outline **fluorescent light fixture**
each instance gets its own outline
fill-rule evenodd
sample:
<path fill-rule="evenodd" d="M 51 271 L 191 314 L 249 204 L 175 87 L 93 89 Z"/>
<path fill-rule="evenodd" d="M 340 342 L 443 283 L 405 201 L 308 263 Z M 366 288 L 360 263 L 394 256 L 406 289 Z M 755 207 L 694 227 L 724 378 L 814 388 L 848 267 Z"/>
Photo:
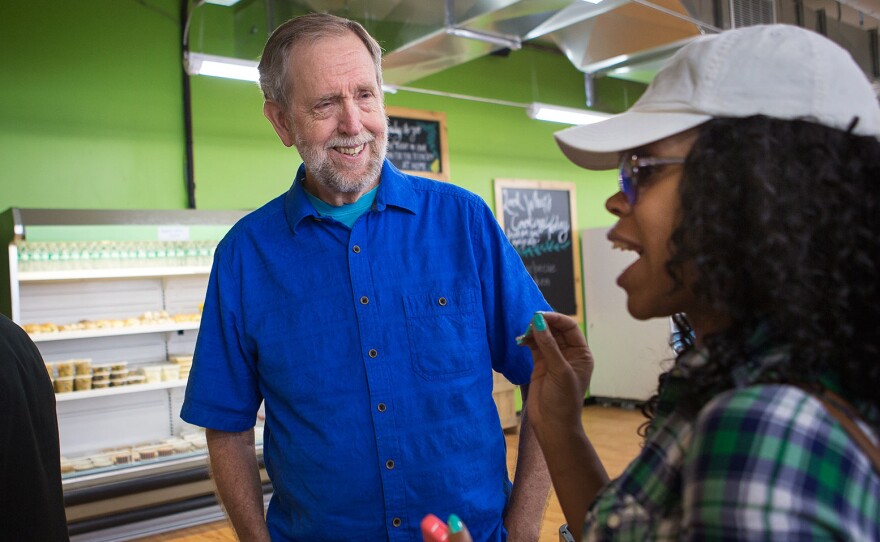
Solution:
<path fill-rule="evenodd" d="M 527 115 L 532 119 L 579 125 L 595 123 L 611 117 L 608 114 L 580 109 L 551 105 L 534 102 L 527 107 Z"/>
<path fill-rule="evenodd" d="M 584 1 L 593 4 L 598 4 L 602 2 L 604 0 L 582 0 Z"/>
<path fill-rule="evenodd" d="M 203 75 L 255 82 L 259 82 L 259 74 L 257 68 L 258 63 L 254 61 L 189 52 L 186 56 L 186 72 L 191 75 Z"/>
<path fill-rule="evenodd" d="M 241 0 L 205 0 L 205 3 L 212 4 L 229 7 L 236 4 Z"/>
<path fill-rule="evenodd" d="M 199 53 L 191 52 L 186 55 L 186 72 L 191 75 L 203 75 L 254 82 L 259 82 L 258 62 L 240 59 L 210 55 Z M 392 85 L 382 85 L 383 92 L 393 94 L 397 92 L 397 87 Z"/>
<path fill-rule="evenodd" d="M 475 31 L 465 28 L 451 27 L 446 29 L 447 34 L 459 37 L 481 41 L 495 45 L 508 48 L 512 50 L 519 50 L 522 46 L 520 38 L 516 36 Z"/>

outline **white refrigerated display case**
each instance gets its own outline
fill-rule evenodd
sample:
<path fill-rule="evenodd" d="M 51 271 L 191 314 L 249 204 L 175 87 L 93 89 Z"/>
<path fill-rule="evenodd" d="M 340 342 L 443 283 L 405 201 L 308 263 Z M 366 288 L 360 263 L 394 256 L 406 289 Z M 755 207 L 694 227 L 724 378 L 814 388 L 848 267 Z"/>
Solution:
<path fill-rule="evenodd" d="M 164 528 L 177 528 L 221 517 L 209 478 L 204 433 L 178 418 L 198 329 L 200 313 L 210 271 L 213 248 L 222 236 L 245 213 L 241 211 L 137 211 L 30 209 L 11 208 L 0 215 L 0 230 L 8 247 L 0 271 L 0 310 L 28 331 L 44 358 L 55 384 L 65 503 L 72 540 L 123 540 L 158 532 L 156 517 L 163 517 Z M 272 490 L 263 472 L 266 492 Z"/>

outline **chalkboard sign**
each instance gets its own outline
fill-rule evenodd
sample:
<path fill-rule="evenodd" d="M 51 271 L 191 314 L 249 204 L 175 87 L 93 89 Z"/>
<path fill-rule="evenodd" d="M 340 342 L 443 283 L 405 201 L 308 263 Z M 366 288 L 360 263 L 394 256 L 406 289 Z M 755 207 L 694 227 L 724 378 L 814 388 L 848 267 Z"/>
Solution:
<path fill-rule="evenodd" d="M 583 305 L 577 229 L 575 207 L 575 183 L 564 182 L 511 180 L 495 179 L 496 215 L 506 235 L 522 259 L 527 269 L 548 302 L 555 311 L 569 315 L 581 322 Z"/>
<path fill-rule="evenodd" d="M 390 106 L 385 109 L 388 116 L 388 138 L 387 157 L 399 170 L 416 175 L 445 181 L 449 181 L 449 170 L 446 134 L 446 120 L 445 113 L 417 110 Z"/>

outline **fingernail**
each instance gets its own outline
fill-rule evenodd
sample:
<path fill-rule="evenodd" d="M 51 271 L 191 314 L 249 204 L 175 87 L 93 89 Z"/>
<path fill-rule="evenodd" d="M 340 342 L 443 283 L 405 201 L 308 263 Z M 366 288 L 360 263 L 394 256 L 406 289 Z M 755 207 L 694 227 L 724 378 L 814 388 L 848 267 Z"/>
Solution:
<path fill-rule="evenodd" d="M 530 324 L 529 326 L 523 334 L 515 338 L 518 345 L 522 345 L 525 340 L 526 339 L 531 335 L 532 331 L 532 327 Z"/>
<path fill-rule="evenodd" d="M 545 331 L 547 328 L 546 322 L 542 313 L 540 312 L 536 312 L 533 317 L 532 323 L 534 327 L 538 331 Z"/>
<path fill-rule="evenodd" d="M 454 534 L 462 531 L 464 526 L 460 518 L 455 514 L 450 514 L 447 523 L 449 530 L 450 534 Z"/>

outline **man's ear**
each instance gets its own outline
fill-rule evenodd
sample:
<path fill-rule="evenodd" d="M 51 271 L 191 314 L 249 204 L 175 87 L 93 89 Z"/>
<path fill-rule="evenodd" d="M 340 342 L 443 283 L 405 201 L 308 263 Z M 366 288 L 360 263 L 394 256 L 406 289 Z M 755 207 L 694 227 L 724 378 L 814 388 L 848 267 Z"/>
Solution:
<path fill-rule="evenodd" d="M 288 116 L 285 111 L 278 103 L 268 100 L 264 102 L 263 113 L 270 122 L 284 145 L 290 148 L 294 143 L 294 135 L 292 127 L 290 124 Z"/>

